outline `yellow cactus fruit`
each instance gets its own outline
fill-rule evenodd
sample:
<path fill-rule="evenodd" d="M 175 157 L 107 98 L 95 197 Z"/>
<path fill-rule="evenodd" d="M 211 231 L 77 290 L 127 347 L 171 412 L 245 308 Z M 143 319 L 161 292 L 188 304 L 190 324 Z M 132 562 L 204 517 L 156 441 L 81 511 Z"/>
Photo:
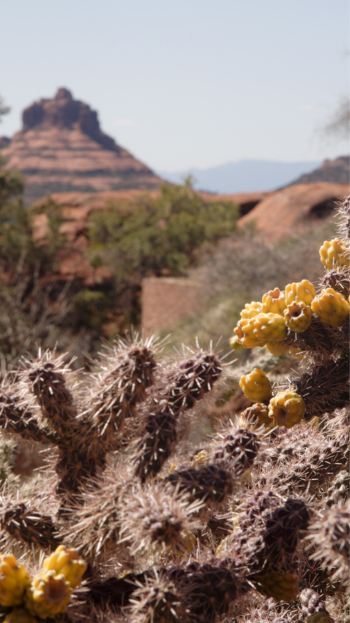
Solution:
<path fill-rule="evenodd" d="M 71 585 L 65 579 L 64 575 L 57 575 L 54 570 L 49 570 L 38 574 L 34 577 L 30 586 L 27 590 L 25 601 L 25 605 L 30 613 L 44 619 L 52 617 L 65 611 L 71 597 L 72 589 Z"/>
<path fill-rule="evenodd" d="M 242 417 L 246 422 L 254 427 L 267 426 L 271 426 L 272 421 L 268 414 L 268 407 L 264 403 L 256 402 L 255 404 L 249 407 L 242 413 Z"/>
<path fill-rule="evenodd" d="M 229 341 L 230 346 L 233 350 L 237 351 L 245 349 L 244 348 L 242 344 L 241 344 L 237 335 L 236 336 L 232 336 Z"/>
<path fill-rule="evenodd" d="M 283 315 L 284 310 L 286 307 L 285 299 L 285 295 L 284 291 L 279 291 L 281 290 L 277 287 L 273 290 L 271 290 L 267 293 L 263 295 L 262 300 L 262 308 L 261 313 L 273 313 Z"/>
<path fill-rule="evenodd" d="M 319 249 L 320 258 L 323 265 L 328 269 L 332 269 L 338 266 L 350 266 L 350 262 L 347 256 L 347 250 L 346 246 L 342 241 L 337 238 L 330 241 L 324 241 L 323 245 Z"/>
<path fill-rule="evenodd" d="M 285 296 L 286 306 L 290 305 L 295 301 L 302 301 L 310 306 L 312 301 L 316 295 L 316 290 L 312 283 L 305 279 L 300 282 L 288 284 L 285 289 Z"/>
<path fill-rule="evenodd" d="M 259 339 L 255 337 L 254 332 L 254 324 L 253 322 L 254 318 L 250 319 L 241 319 L 234 330 L 238 338 L 240 343 L 247 349 L 256 347 L 260 346 L 264 346 L 265 342 L 263 339 Z"/>
<path fill-rule="evenodd" d="M 286 324 L 290 330 L 298 333 L 306 331 L 310 325 L 312 317 L 312 313 L 311 309 L 307 304 L 302 301 L 295 301 L 291 304 L 290 304 L 284 312 L 284 317 Z"/>
<path fill-rule="evenodd" d="M 301 360 L 303 359 L 305 354 L 299 347 L 291 346 L 290 346 L 289 350 L 289 354 Z"/>
<path fill-rule="evenodd" d="M 281 356 L 290 352 L 290 346 L 283 341 L 279 342 L 267 342 L 265 346 L 266 349 L 273 355 L 277 357 L 277 356 Z"/>
<path fill-rule="evenodd" d="M 241 318 L 247 319 L 252 318 L 262 312 L 262 303 L 253 301 L 250 303 L 245 304 L 245 307 L 240 313 Z"/>
<path fill-rule="evenodd" d="M 289 345 L 284 341 L 276 342 L 277 343 L 269 342 L 264 346 L 270 353 L 276 357 L 284 355 L 289 354 L 300 359 L 303 357 L 303 352 L 297 347 Z"/>
<path fill-rule="evenodd" d="M 292 428 L 293 426 L 301 421 L 305 413 L 305 404 L 303 398 L 293 390 L 287 390 L 279 393 L 270 400 L 269 407 L 269 414 L 270 418 L 273 418 L 278 426 L 283 426 L 287 428 Z"/>
<path fill-rule="evenodd" d="M 269 400 L 272 394 L 271 389 L 271 384 L 265 373 L 261 369 L 255 368 L 251 373 L 242 376 L 239 383 L 240 387 L 245 395 L 250 401 L 255 402 L 262 402 L 266 400 Z"/>
<path fill-rule="evenodd" d="M 321 612 L 317 612 L 312 614 L 306 619 L 306 623 L 334 623 L 334 619 L 330 616 L 328 612 L 322 611 Z"/>
<path fill-rule="evenodd" d="M 263 574 L 256 576 L 256 578 L 260 586 L 262 592 L 268 597 L 272 597 L 278 601 L 290 602 L 295 600 L 299 592 L 298 581 L 298 576 L 290 573 L 282 573 L 270 571 Z"/>
<path fill-rule="evenodd" d="M 31 615 L 26 609 L 22 608 L 14 608 L 6 617 L 2 623 L 38 623 L 39 619 Z"/>
<path fill-rule="evenodd" d="M 287 334 L 287 328 L 283 317 L 279 314 L 267 313 L 261 313 L 252 320 L 254 324 L 254 333 L 257 339 L 261 339 L 264 340 L 264 344 L 267 342 L 279 342 L 286 338 Z"/>
<path fill-rule="evenodd" d="M 80 558 L 76 549 L 68 549 L 61 545 L 55 550 L 56 551 L 43 561 L 43 571 L 55 571 L 56 574 L 62 574 L 67 582 L 75 589 L 81 582 L 84 573 L 87 567 L 87 565 L 84 560 Z"/>
<path fill-rule="evenodd" d="M 311 307 L 312 311 L 325 323 L 335 327 L 339 327 L 342 326 L 349 316 L 350 310 L 350 305 L 340 293 L 331 288 L 328 288 L 321 291 L 320 295 L 316 296 L 312 302 Z"/>
<path fill-rule="evenodd" d="M 238 323 L 234 331 L 245 348 L 253 348 L 259 346 L 264 346 L 268 342 L 278 342 L 283 340 L 287 335 L 287 329 L 283 317 L 277 314 L 269 313 L 262 313 L 250 319 L 241 319 Z"/>
<path fill-rule="evenodd" d="M 209 462 L 209 456 L 207 451 L 206 450 L 202 450 L 196 454 L 193 458 L 190 464 L 191 469 L 192 468 L 197 468 L 201 467 L 205 465 Z"/>
<path fill-rule="evenodd" d="M 19 563 L 13 554 L 8 555 L 0 555 L 0 605 L 7 607 L 21 605 L 23 602 L 25 592 L 30 583 L 30 577 L 24 565 L 19 564 Z"/>

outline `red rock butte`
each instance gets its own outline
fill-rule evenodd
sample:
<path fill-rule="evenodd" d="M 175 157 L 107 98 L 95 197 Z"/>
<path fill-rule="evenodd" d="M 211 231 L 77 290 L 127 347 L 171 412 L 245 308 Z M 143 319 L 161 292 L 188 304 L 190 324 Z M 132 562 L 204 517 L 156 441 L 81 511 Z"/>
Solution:
<path fill-rule="evenodd" d="M 53 193 L 77 191 L 82 192 L 98 192 L 128 189 L 150 189 L 157 188 L 161 180 L 145 165 L 101 130 L 97 113 L 86 104 L 74 99 L 70 91 L 60 87 L 53 99 L 41 99 L 24 110 L 22 115 L 23 127 L 10 139 L 0 136 L 0 153 L 6 160 L 5 169 L 19 169 L 26 176 L 25 201 L 28 203 Z"/>

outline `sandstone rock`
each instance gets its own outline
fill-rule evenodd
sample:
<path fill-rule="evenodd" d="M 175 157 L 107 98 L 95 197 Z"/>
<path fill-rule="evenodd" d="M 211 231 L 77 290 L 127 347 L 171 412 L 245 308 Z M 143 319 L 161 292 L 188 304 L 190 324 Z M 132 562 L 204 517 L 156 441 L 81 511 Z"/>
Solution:
<path fill-rule="evenodd" d="M 330 215 L 336 207 L 337 202 L 343 200 L 349 193 L 349 184 L 336 184 L 320 182 L 313 184 L 302 184 L 288 187 L 272 194 L 264 199 L 248 214 L 240 219 L 239 225 L 243 226 L 250 222 L 255 222 L 258 231 L 262 232 L 266 239 L 271 241 L 288 236 L 293 232 L 302 231 L 316 222 Z"/>
<path fill-rule="evenodd" d="M 10 144 L 10 140 L 9 138 L 5 136 L 1 136 L 0 139 L 0 149 L 2 149 L 6 147 Z"/>
<path fill-rule="evenodd" d="M 28 203 L 53 193 L 69 191 L 97 192 L 131 188 L 141 188 L 145 189 L 156 188 L 161 180 L 144 164 L 135 158 L 130 153 L 101 131 L 97 114 L 86 104 L 73 98 L 71 92 L 61 87 L 53 99 L 41 99 L 24 110 L 22 117 L 24 127 L 10 140 L 3 136 L 0 140 L 0 155 L 7 159 L 6 169 L 16 168 L 23 172 L 26 177 L 25 199 Z"/>
<path fill-rule="evenodd" d="M 348 184 L 350 179 L 350 156 L 342 156 L 332 160 L 328 159 L 317 169 L 308 174 L 302 175 L 288 186 L 299 184 L 322 182 L 328 182 L 342 184 Z"/>
<path fill-rule="evenodd" d="M 143 279 L 142 284 L 142 331 L 146 338 L 172 326 L 181 320 L 200 310 L 208 295 L 203 284 L 188 279 L 163 277 L 159 278 L 153 277 Z"/>
<path fill-rule="evenodd" d="M 228 200 L 233 202 L 239 206 L 240 210 L 240 215 L 244 216 L 253 210 L 261 201 L 267 197 L 272 195 L 274 191 L 268 192 L 260 192 L 240 193 L 217 195 L 205 195 L 209 201 L 209 197 L 212 201 Z M 203 195 L 205 194 L 201 193 Z"/>

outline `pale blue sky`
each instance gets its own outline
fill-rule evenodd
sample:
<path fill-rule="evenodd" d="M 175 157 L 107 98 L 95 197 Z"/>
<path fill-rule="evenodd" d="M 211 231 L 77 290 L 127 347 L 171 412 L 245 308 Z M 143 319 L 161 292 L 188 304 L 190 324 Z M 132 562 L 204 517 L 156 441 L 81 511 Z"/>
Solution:
<path fill-rule="evenodd" d="M 98 111 L 103 130 L 153 168 L 164 170 L 179 170 L 191 167 L 206 167 L 247 158 L 257 158 L 288 161 L 321 159 L 347 153 L 347 143 L 324 143 L 316 131 L 325 123 L 349 88 L 349 0 L 0 0 L 0 92 L 13 109 L 0 126 L 0 134 L 11 135 L 20 128 L 20 111 L 36 99 L 53 96 L 58 87 L 65 86 L 71 90 L 76 98 L 85 101 Z"/>

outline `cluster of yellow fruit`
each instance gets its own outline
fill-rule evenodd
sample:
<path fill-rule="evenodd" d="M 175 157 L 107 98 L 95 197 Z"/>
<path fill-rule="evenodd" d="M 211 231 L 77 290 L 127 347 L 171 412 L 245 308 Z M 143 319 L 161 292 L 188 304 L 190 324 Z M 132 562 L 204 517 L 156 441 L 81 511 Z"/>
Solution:
<path fill-rule="evenodd" d="M 343 295 L 331 288 L 324 289 L 317 296 L 314 285 L 305 279 L 300 282 L 288 284 L 283 292 L 277 287 L 264 295 L 261 302 L 254 301 L 246 305 L 240 314 L 241 318 L 234 330 L 235 335 L 230 339 L 230 344 L 233 349 L 261 347 L 265 346 L 273 355 L 278 356 L 288 353 L 300 357 L 300 350 L 286 341 L 288 331 L 303 333 L 309 328 L 314 314 L 324 323 L 336 327 L 341 327 L 350 316 L 350 305 Z M 287 391 L 281 392 L 272 398 L 271 384 L 263 371 L 256 369 L 251 373 L 242 377 L 239 384 L 248 399 L 255 403 L 253 411 L 257 422 L 264 425 L 273 423 L 289 428 L 301 421 L 305 412 L 305 404 L 302 397 L 291 388 Z M 336 237 L 333 241 L 325 241 L 320 250 L 321 260 L 325 267 L 331 269 L 350 265 L 349 254 L 344 244 Z"/>
<path fill-rule="evenodd" d="M 349 251 L 346 246 L 342 241 L 337 238 L 333 239 L 334 240 L 324 242 L 319 251 L 322 264 L 328 269 L 331 269 L 342 266 L 350 266 Z"/>
<path fill-rule="evenodd" d="M 255 368 L 252 372 L 241 377 L 239 384 L 243 392 L 250 401 L 256 403 L 251 411 L 252 418 L 262 425 L 268 425 L 272 424 L 289 428 L 300 422 L 305 413 L 305 404 L 303 398 L 292 389 L 277 393 L 273 398 L 271 384 L 267 376 L 262 370 Z M 268 402 L 268 405 L 263 404 Z"/>
<path fill-rule="evenodd" d="M 59 546 L 54 553 L 44 559 L 42 567 L 38 574 L 31 578 L 24 565 L 19 563 L 14 555 L 0 555 L 0 604 L 5 607 L 12 607 L 13 609 L 5 618 L 4 623 L 35 623 L 40 619 L 50 618 L 65 611 L 71 597 L 72 591 L 81 583 L 83 575 L 87 567 L 86 563 L 80 558 L 76 550 Z"/>
<path fill-rule="evenodd" d="M 294 349 L 283 343 L 288 333 L 288 329 L 297 333 L 301 333 L 307 330 L 311 322 L 313 312 L 323 322 L 335 327 L 340 327 L 348 319 L 350 312 L 350 305 L 343 295 L 331 288 L 323 289 L 320 294 L 316 295 L 315 286 L 305 279 L 300 282 L 288 284 L 283 292 L 277 287 L 264 295 L 261 302 L 254 301 L 246 305 L 240 314 L 241 318 L 234 330 L 235 335 L 230 342 L 232 349 L 260 347 L 264 346 L 273 354 L 277 356 L 285 353 L 296 354 Z M 347 251 L 345 245 L 336 237 L 333 241 L 325 241 L 320 250 L 321 262 L 328 268 L 335 268 L 350 265 Z"/>
<path fill-rule="evenodd" d="M 298 350 L 283 342 L 288 334 L 288 329 L 296 333 L 303 333 L 309 328 L 312 318 L 312 311 L 323 322 L 335 327 L 341 327 L 348 318 L 350 313 L 350 305 L 343 295 L 331 288 L 326 288 L 317 296 L 314 286 L 306 279 L 298 283 L 293 283 L 286 286 L 285 291 L 280 291 L 278 287 L 264 295 L 261 302 L 253 302 L 246 304 L 244 309 L 240 312 L 241 317 L 234 330 L 235 336 L 230 340 L 231 348 L 236 349 L 242 346 L 248 349 L 265 346 L 271 353 L 277 356 L 285 353 L 296 354 Z"/>

